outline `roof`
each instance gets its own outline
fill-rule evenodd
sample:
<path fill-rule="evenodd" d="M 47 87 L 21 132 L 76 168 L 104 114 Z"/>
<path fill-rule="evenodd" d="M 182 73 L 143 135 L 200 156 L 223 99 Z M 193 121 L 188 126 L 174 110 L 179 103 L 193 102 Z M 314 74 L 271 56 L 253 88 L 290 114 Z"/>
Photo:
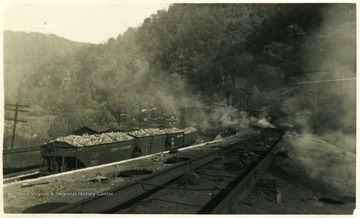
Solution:
<path fill-rule="evenodd" d="M 110 129 L 109 127 L 101 125 L 87 125 L 89 126 L 85 126 L 73 132 L 76 132 L 80 130 L 85 128 L 90 130 L 96 133 L 103 133 L 109 131 Z"/>

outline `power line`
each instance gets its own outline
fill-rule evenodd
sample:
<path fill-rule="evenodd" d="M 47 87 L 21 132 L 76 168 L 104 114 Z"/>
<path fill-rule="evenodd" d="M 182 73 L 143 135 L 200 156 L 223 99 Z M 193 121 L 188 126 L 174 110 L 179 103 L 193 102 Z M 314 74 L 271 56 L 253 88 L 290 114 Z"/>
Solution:
<path fill-rule="evenodd" d="M 25 107 L 29 108 L 31 106 L 27 105 L 15 104 L 6 104 L 6 106 L 14 106 Z"/>
<path fill-rule="evenodd" d="M 324 80 L 313 81 L 307 82 L 303 82 L 291 83 L 294 84 L 305 84 L 314 83 L 312 84 L 316 83 L 320 83 L 335 82 L 351 81 L 353 81 L 357 79 L 355 78 L 346 78 L 342 79 L 338 79 Z"/>

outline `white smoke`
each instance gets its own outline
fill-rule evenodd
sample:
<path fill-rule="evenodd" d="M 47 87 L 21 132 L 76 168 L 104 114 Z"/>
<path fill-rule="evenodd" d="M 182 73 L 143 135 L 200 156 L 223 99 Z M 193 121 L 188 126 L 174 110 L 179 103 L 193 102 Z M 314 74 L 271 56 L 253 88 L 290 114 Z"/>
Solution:
<path fill-rule="evenodd" d="M 328 143 L 309 134 L 298 135 L 290 134 L 286 134 L 279 146 L 283 146 L 289 153 L 290 158 L 288 165 L 284 166 L 290 171 L 293 170 L 294 172 L 300 167 L 307 176 L 319 184 L 323 189 L 327 188 L 328 194 L 334 194 L 355 196 L 356 173 L 355 168 L 356 157 L 354 153 L 346 151 L 338 147 Z"/>
<path fill-rule="evenodd" d="M 259 119 L 257 122 L 257 126 L 261 127 L 262 128 L 275 128 L 275 126 L 273 124 L 269 123 L 269 121 L 265 118 L 261 118 L 263 119 Z"/>

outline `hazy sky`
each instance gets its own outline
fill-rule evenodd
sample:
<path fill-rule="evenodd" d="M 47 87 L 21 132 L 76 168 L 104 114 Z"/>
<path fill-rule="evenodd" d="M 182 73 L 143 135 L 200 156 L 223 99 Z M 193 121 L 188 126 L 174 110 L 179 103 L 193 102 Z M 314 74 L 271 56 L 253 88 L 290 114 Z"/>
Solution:
<path fill-rule="evenodd" d="M 136 27 L 142 24 L 143 20 L 152 14 L 156 14 L 157 10 L 167 9 L 170 4 L 169 1 L 140 1 L 108 0 L 100 1 L 88 0 L 66 1 L 22 0 L 8 0 L 3 3 L 4 16 L 3 23 L 3 29 L 8 30 L 30 32 L 51 33 L 75 41 L 84 42 L 99 43 L 106 42 L 108 38 L 112 37 L 116 38 L 120 34 L 125 32 L 128 27 Z"/>

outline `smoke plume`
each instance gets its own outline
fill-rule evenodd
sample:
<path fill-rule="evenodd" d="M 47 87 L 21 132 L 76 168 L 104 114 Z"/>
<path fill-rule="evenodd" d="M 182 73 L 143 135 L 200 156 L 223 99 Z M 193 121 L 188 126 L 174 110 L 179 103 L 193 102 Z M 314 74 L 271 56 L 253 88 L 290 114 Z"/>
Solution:
<path fill-rule="evenodd" d="M 294 96 L 284 100 L 283 109 L 290 114 L 289 118 L 303 130 L 301 135 L 287 135 L 286 140 L 293 159 L 297 163 L 301 165 L 309 177 L 321 182 L 323 188 L 328 186 L 338 194 L 355 196 L 355 136 L 356 104 L 355 97 L 356 91 L 355 82 L 352 78 L 356 77 L 356 46 L 355 42 L 356 32 L 355 4 L 333 4 L 323 8 L 323 19 L 321 28 L 317 32 L 308 33 L 304 45 L 308 55 L 303 68 L 313 72 L 305 74 L 311 81 L 303 80 L 310 83 L 300 85 Z"/>

